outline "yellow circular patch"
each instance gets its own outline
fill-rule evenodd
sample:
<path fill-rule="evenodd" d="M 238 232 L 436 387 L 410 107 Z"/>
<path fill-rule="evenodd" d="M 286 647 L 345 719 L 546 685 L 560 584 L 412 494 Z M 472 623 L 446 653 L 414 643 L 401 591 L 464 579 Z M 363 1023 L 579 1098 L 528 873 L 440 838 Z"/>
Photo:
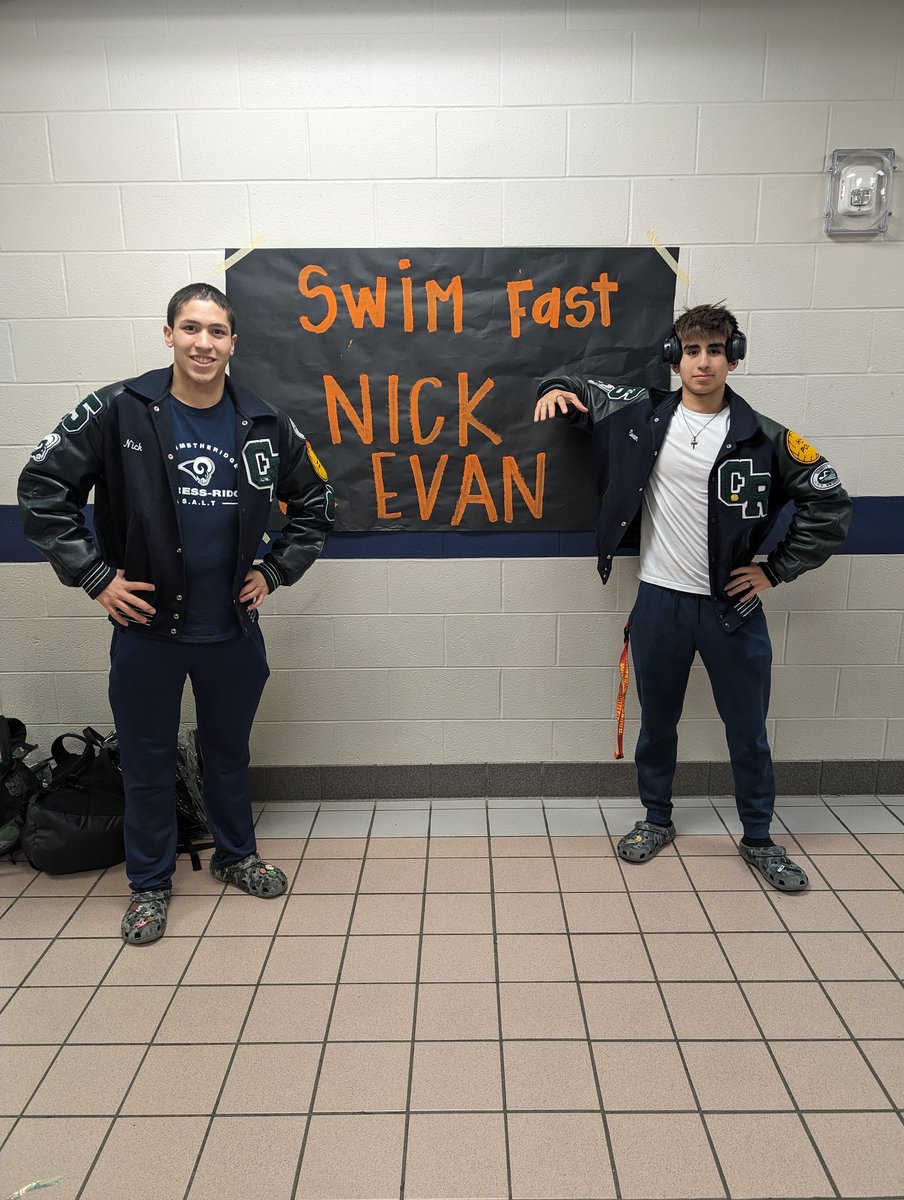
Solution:
<path fill-rule="evenodd" d="M 789 430 L 786 435 L 786 448 L 792 459 L 803 464 L 809 464 L 817 462 L 821 456 L 819 452 L 796 433 Z"/>
<path fill-rule="evenodd" d="M 308 442 L 306 446 L 307 453 L 311 467 L 323 482 L 327 482 L 328 478 L 327 472 Z"/>

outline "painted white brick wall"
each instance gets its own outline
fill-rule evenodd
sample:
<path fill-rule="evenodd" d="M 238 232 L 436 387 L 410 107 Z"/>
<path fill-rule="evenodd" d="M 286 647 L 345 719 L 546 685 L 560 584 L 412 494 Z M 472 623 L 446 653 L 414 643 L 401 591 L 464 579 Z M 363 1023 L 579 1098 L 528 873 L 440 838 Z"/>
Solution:
<path fill-rule="evenodd" d="M 881 244 L 837 244 L 822 234 L 825 153 L 837 146 L 904 146 L 904 7 L 895 0 L 864 0 L 855 7 L 820 2 L 695 0 L 490 0 L 483 5 L 421 0 L 270 0 L 263 10 L 239 0 L 182 7 L 163 1 L 11 0 L 0 10 L 0 504 L 13 503 L 16 474 L 28 448 L 91 388 L 164 360 L 160 335 L 165 299 L 190 278 L 209 278 L 225 249 L 261 234 L 269 245 L 644 245 L 647 228 L 680 248 L 691 286 L 677 288 L 678 304 L 725 298 L 751 335 L 751 353 L 735 380 L 754 405 L 812 438 L 860 495 L 900 495 L 904 446 L 904 383 L 899 345 L 904 314 L 904 219 L 898 216 Z M 611 585 L 601 588 L 591 559 L 327 562 L 270 600 L 263 623 L 273 670 L 252 740 L 259 764 L 606 760 L 614 745 L 615 666 L 636 588 L 635 559 L 617 559 Z M 903 560 L 878 557 L 835 558 L 823 570 L 765 595 L 776 663 L 770 727 L 778 759 L 904 757 Z M 62 587 L 45 564 L 0 564 L 0 708 L 24 717 L 45 743 L 63 726 L 106 722 L 107 621 L 83 593 Z M 704 672 L 693 669 L 680 750 L 684 758 L 725 758 L 724 739 Z M 638 730 L 633 696 L 625 734 L 628 753 Z"/>

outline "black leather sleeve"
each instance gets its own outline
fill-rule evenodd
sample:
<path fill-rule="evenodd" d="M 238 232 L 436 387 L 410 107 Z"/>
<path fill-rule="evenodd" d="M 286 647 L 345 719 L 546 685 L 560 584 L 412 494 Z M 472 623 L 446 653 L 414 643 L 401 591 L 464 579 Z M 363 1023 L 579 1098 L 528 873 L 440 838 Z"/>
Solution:
<path fill-rule="evenodd" d="M 298 433 L 293 424 L 284 414 L 279 414 L 280 470 L 276 496 L 285 508 L 288 521 L 259 566 L 272 592 L 278 584 L 290 585 L 296 582 L 319 556 L 334 522 L 334 496 L 325 471 L 304 437 Z"/>
<path fill-rule="evenodd" d="M 110 410 L 110 389 L 103 389 L 80 403 L 35 449 L 19 478 L 18 498 L 25 536 L 47 558 L 60 580 L 67 586 L 82 586 L 93 599 L 115 578 L 115 568 L 105 562 L 85 522 L 84 511 L 90 492 L 103 470 L 105 428 L 113 416 Z"/>

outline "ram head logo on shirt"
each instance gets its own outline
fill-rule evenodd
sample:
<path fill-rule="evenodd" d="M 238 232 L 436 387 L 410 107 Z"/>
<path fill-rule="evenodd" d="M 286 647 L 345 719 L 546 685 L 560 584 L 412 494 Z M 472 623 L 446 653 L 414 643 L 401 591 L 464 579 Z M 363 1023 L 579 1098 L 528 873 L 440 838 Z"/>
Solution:
<path fill-rule="evenodd" d="M 179 464 L 179 470 L 183 471 L 190 475 L 201 488 L 209 485 L 215 471 L 215 464 L 209 457 L 199 456 L 193 459 Z"/>

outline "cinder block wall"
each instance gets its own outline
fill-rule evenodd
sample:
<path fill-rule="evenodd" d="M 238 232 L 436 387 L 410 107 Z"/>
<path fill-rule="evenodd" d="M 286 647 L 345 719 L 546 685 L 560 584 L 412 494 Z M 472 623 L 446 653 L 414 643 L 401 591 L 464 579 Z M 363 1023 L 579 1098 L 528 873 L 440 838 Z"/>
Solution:
<path fill-rule="evenodd" d="M 200 0 L 187 8 L 170 0 L 2 0 L 0 27 L 0 506 L 12 505 L 16 476 L 30 449 L 87 390 L 166 361 L 160 333 L 163 302 L 177 286 L 210 275 L 226 247 L 263 235 L 269 245 L 644 245 L 647 228 L 680 247 L 691 287 L 679 287 L 678 304 L 725 299 L 749 333 L 751 353 L 734 382 L 755 406 L 797 428 L 829 456 L 854 496 L 900 496 L 904 445 L 901 333 L 904 328 L 904 219 L 882 243 L 843 245 L 822 235 L 825 151 L 844 146 L 904 146 L 904 6 L 895 0 L 734 3 L 730 0 L 382 0 Z M 612 754 L 615 665 L 635 586 L 633 559 L 620 559 L 614 581 L 603 591 L 590 559 L 468 561 L 328 561 L 270 602 L 264 623 L 273 672 L 253 738 L 258 765 L 591 762 Z M 777 662 L 771 730 L 778 760 L 904 760 L 901 557 L 838 557 L 820 572 L 765 596 Z M 60 587 L 47 567 L 14 561 L 12 509 L 0 507 L 6 559 L 0 566 L 0 704 L 46 743 L 59 728 L 111 722 L 106 697 L 107 622 L 90 600 Z M 695 668 L 680 751 L 685 761 L 725 759 L 721 730 L 704 676 Z"/>

